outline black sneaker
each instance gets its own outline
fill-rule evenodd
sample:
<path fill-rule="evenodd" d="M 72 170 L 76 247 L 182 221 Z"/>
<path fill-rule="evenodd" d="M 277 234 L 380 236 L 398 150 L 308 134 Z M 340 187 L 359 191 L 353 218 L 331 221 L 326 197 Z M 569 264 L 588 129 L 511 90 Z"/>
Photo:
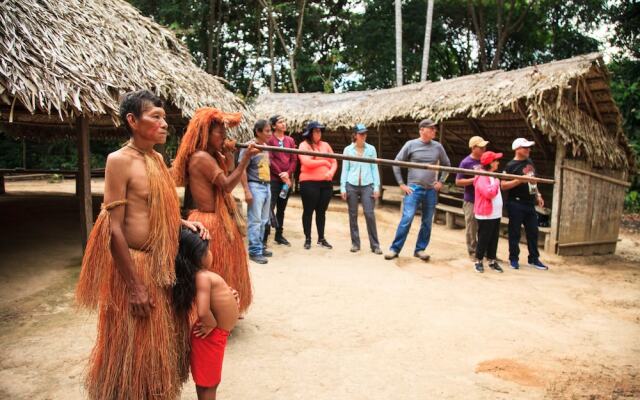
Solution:
<path fill-rule="evenodd" d="M 304 245 L 304 249 L 308 249 L 307 250 L 311 248 L 311 239 L 305 239 Z"/>
<path fill-rule="evenodd" d="M 371 250 L 374 254 L 379 255 L 383 254 L 382 250 L 378 247 L 376 247 Z"/>
<path fill-rule="evenodd" d="M 324 239 L 319 239 L 317 243 L 319 246 L 328 249 L 332 249 L 333 247 L 323 238 Z"/>
<path fill-rule="evenodd" d="M 539 260 L 535 260 L 533 261 L 529 261 L 529 265 L 539 270 L 548 270 L 549 268 Z"/>
<path fill-rule="evenodd" d="M 273 252 L 272 252 L 268 250 L 264 249 L 262 255 L 265 257 L 271 257 L 273 256 Z"/>
<path fill-rule="evenodd" d="M 274 240 L 277 244 L 287 246 L 291 246 L 290 242 L 283 236 L 279 235 L 281 236 L 276 235 L 276 236 L 274 239 Z"/>
<path fill-rule="evenodd" d="M 484 267 L 482 263 L 483 262 L 476 262 L 474 266 L 475 271 L 479 273 L 483 273 L 484 271 Z"/>
<path fill-rule="evenodd" d="M 500 273 L 502 273 L 504 272 L 500 265 L 496 262 L 498 261 L 493 261 L 488 264 L 490 268 Z"/>
<path fill-rule="evenodd" d="M 268 262 L 267 258 L 262 255 L 250 255 L 249 257 L 251 261 L 255 262 L 259 264 L 267 264 Z"/>
<path fill-rule="evenodd" d="M 360 247 L 355 245 L 352 245 L 351 250 L 350 248 L 350 252 L 354 252 L 353 253 L 360 251 Z"/>

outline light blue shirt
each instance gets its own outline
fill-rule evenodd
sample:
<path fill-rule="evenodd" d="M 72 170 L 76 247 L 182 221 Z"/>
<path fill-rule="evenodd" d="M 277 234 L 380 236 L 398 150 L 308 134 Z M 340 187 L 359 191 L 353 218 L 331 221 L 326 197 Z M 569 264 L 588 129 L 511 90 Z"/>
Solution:
<path fill-rule="evenodd" d="M 377 164 L 351 161 L 345 160 L 342 164 L 341 178 L 340 183 L 341 193 L 346 193 L 346 183 L 356 186 L 365 186 L 373 184 L 374 192 L 380 192 L 380 178 Z M 377 153 L 375 147 L 369 144 L 365 143 L 363 158 L 377 158 Z M 343 155 L 358 156 L 354 142 L 343 150 Z"/>

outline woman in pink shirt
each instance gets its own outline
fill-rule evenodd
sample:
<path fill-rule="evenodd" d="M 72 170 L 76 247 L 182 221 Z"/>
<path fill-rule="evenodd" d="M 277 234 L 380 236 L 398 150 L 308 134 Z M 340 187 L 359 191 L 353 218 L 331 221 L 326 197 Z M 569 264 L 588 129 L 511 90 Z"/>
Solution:
<path fill-rule="evenodd" d="M 498 263 L 496 254 L 499 236 L 499 230 L 502 213 L 503 202 L 500 190 L 500 180 L 493 177 L 477 175 L 474 179 L 473 185 L 475 189 L 474 214 L 478 225 L 478 240 L 475 255 L 477 260 L 474 267 L 476 272 L 484 273 L 483 258 L 486 256 L 490 268 L 500 273 L 504 272 Z M 499 164 L 499 160 L 504 154 L 487 151 L 481 155 L 480 163 L 483 169 L 492 172 L 497 171 Z"/>
<path fill-rule="evenodd" d="M 337 160 L 305 155 L 299 155 L 301 170 L 299 178 L 300 186 L 300 193 L 303 204 L 303 213 L 302 220 L 305 237 L 304 249 L 311 249 L 311 224 L 313 215 L 315 211 L 319 246 L 329 249 L 333 248 L 324 237 L 325 216 L 333 191 L 332 180 L 337 168 Z M 299 150 L 333 153 L 332 149 L 328 143 L 321 140 L 325 127 L 317 121 L 310 121 L 302 135 L 304 141 L 300 143 Z"/>

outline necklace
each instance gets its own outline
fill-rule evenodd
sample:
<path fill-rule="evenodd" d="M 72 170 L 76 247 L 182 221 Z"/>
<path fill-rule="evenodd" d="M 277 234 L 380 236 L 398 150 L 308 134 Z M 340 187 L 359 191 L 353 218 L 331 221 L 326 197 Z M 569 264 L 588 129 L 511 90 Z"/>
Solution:
<path fill-rule="evenodd" d="M 136 151 L 142 155 L 144 155 L 148 152 L 146 152 L 134 145 L 133 144 L 130 140 L 126 146 L 130 148 L 131 148 Z"/>

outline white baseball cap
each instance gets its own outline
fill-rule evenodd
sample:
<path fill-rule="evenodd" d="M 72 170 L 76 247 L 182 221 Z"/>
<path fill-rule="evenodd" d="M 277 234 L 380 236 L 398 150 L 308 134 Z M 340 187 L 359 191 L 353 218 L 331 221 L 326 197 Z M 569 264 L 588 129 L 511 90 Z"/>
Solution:
<path fill-rule="evenodd" d="M 512 146 L 512 150 L 516 150 L 517 148 L 524 147 L 526 148 L 531 147 L 535 145 L 535 142 L 527 140 L 528 139 L 522 138 L 518 138 L 513 141 Z"/>

